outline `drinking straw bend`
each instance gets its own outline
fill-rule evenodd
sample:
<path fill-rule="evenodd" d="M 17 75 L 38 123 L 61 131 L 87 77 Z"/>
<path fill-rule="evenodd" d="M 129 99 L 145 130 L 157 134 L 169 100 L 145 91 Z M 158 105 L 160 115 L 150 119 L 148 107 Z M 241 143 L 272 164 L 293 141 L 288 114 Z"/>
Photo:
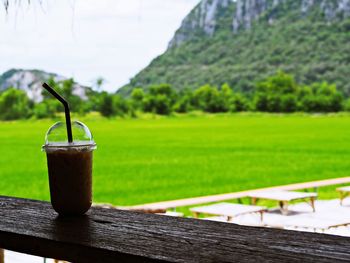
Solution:
<path fill-rule="evenodd" d="M 65 111 L 65 115 L 67 132 L 68 142 L 71 143 L 73 142 L 72 132 L 70 114 L 69 105 L 67 101 L 54 90 L 47 84 L 45 83 L 43 83 L 43 87 L 58 100 L 63 104 Z"/>

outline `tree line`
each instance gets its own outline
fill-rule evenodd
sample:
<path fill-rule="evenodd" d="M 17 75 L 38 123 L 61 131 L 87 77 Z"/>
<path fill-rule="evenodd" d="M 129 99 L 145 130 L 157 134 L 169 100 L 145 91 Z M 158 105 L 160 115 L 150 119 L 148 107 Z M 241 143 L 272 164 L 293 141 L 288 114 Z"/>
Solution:
<path fill-rule="evenodd" d="M 327 112 L 350 111 L 350 100 L 345 98 L 335 85 L 325 82 L 308 85 L 301 85 L 297 83 L 292 75 L 280 71 L 275 74 L 256 84 L 252 93 L 246 94 L 236 91 L 227 84 L 218 87 L 210 85 L 205 85 L 193 91 L 189 89 L 184 89 L 178 92 L 168 84 L 152 85 L 145 90 L 141 88 L 134 88 L 130 96 L 125 98 L 117 94 L 111 94 L 104 91 L 98 91 L 91 89 L 86 90 L 86 100 L 73 93 L 74 87 L 74 80 L 72 79 L 56 82 L 52 79 L 48 80 L 49 84 L 69 101 L 72 112 L 83 114 L 94 111 L 100 112 L 104 117 L 123 116 L 136 117 L 138 113 L 145 112 L 163 115 L 168 115 L 174 112 L 183 113 L 194 111 L 200 111 L 212 113 L 252 111 L 282 113 L 303 112 Z M 62 105 L 48 93 L 43 90 L 43 100 L 39 103 L 35 103 L 29 99 L 24 91 L 12 87 L 0 93 L 0 119 L 7 120 L 30 118 L 50 118 L 63 111 Z"/>

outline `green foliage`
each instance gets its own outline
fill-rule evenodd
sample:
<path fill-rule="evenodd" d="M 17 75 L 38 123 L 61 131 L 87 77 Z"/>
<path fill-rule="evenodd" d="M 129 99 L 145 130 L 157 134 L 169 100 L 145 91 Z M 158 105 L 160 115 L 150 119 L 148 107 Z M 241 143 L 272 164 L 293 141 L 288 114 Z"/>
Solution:
<path fill-rule="evenodd" d="M 158 114 L 162 115 L 166 115 L 170 114 L 171 110 L 171 100 L 166 95 L 162 94 L 157 94 L 159 95 L 150 95 L 146 96 L 143 100 L 143 108 L 145 112 L 149 112 Z"/>
<path fill-rule="evenodd" d="M 209 85 L 204 85 L 195 91 L 193 96 L 194 104 L 195 107 L 206 112 L 210 112 L 214 113 L 219 112 L 224 112 L 228 111 L 228 98 L 226 97 L 225 90 L 221 93 L 219 92 L 217 88 Z M 227 103 L 225 103 L 226 101 L 227 99 Z"/>
<path fill-rule="evenodd" d="M 88 111 L 90 110 L 85 107 L 83 100 L 78 96 L 74 94 L 73 93 L 75 83 L 73 78 L 57 82 L 52 78 L 50 78 L 47 83 L 50 86 L 66 99 L 69 103 L 70 111 L 72 112 L 76 112 L 83 113 Z M 50 93 L 43 89 L 42 94 L 45 101 L 57 101 Z M 62 112 L 64 111 L 64 110 L 63 106 L 59 103 L 58 110 Z"/>
<path fill-rule="evenodd" d="M 123 117 L 123 116 L 127 115 L 130 111 L 130 104 L 124 99 L 118 95 L 116 95 L 110 94 L 106 92 L 102 92 L 100 96 L 100 101 L 99 110 L 102 116 L 106 117 L 119 116 Z"/>
<path fill-rule="evenodd" d="M 257 86 L 254 101 L 255 109 L 259 111 L 274 112 L 293 112 L 297 110 L 297 100 L 298 86 L 293 77 L 292 76 L 281 71 L 278 71 L 277 73 L 258 83 Z"/>
<path fill-rule="evenodd" d="M 98 77 L 94 82 L 93 86 L 94 84 L 94 86 L 97 91 L 101 91 L 102 86 L 105 84 L 106 80 L 102 77 Z"/>
<path fill-rule="evenodd" d="M 115 113 L 115 111 L 113 103 L 113 97 L 112 95 L 107 93 L 108 92 L 103 92 L 101 95 L 99 110 L 102 116 L 106 117 L 110 117 L 114 115 Z"/>
<path fill-rule="evenodd" d="M 230 110 L 233 112 L 249 111 L 250 109 L 250 105 L 248 99 L 241 93 L 234 93 L 231 98 L 230 101 Z"/>
<path fill-rule="evenodd" d="M 268 23 L 268 12 L 248 30 L 241 30 L 233 35 L 232 30 L 232 15 L 234 11 L 223 10 L 217 21 L 216 31 L 211 37 L 198 33 L 191 27 L 181 28 L 180 31 L 188 37 L 192 37 L 186 42 L 177 47 L 170 48 L 162 55 L 153 60 L 148 67 L 143 70 L 132 79 L 129 84 L 120 90 L 120 94 L 128 95 L 135 86 L 147 86 L 158 83 L 169 83 L 178 91 L 187 88 L 195 89 L 206 84 L 220 86 L 226 82 L 237 91 L 250 94 L 256 83 L 272 75 L 279 69 L 295 76 L 296 81 L 303 85 L 311 85 L 312 83 L 325 81 L 336 84 L 342 94 L 350 96 L 350 83 L 347 76 L 350 71 L 350 36 L 349 32 L 350 24 L 350 18 L 336 19 L 330 22 L 317 12 L 305 14 L 294 14 L 292 10 L 300 10 L 300 1 L 292 1 L 298 5 L 274 11 L 272 24 Z"/>
<path fill-rule="evenodd" d="M 278 71 L 276 74 L 269 77 L 265 80 L 257 84 L 257 89 L 256 87 L 257 92 L 264 92 L 270 94 L 291 94 L 296 92 L 297 90 L 297 85 L 295 81 L 293 76 L 286 73 L 282 71 Z"/>
<path fill-rule="evenodd" d="M 315 83 L 308 87 L 304 87 L 306 95 L 301 97 L 301 101 L 302 109 L 307 112 L 337 112 L 342 110 L 343 102 L 343 97 L 341 93 L 337 89 L 335 85 L 331 85 L 326 82 L 321 83 Z"/>
<path fill-rule="evenodd" d="M 10 88 L 0 94 L 0 119 L 3 120 L 12 120 L 24 118 L 31 116 L 30 102 L 25 92 L 14 88 Z"/>
<path fill-rule="evenodd" d="M 180 91 L 177 97 L 177 100 L 173 108 L 174 111 L 180 113 L 184 113 L 192 111 L 194 108 L 194 103 L 193 92 L 189 89 L 185 89 L 181 91 Z"/>
<path fill-rule="evenodd" d="M 298 110 L 309 112 L 337 112 L 342 110 L 344 96 L 339 92 L 334 84 L 331 85 L 326 82 L 319 83 L 315 83 L 309 86 L 300 87 L 291 75 L 279 71 L 276 75 L 269 77 L 265 80 L 257 84 L 257 90 L 254 96 L 254 103 L 256 111 L 277 112 L 294 112 Z"/>
<path fill-rule="evenodd" d="M 232 96 L 233 94 L 233 92 L 230 86 L 226 83 L 222 85 L 219 96 L 220 96 L 220 100 L 222 104 L 222 108 L 223 112 L 226 112 L 230 110 Z"/>
<path fill-rule="evenodd" d="M 293 112 L 297 111 L 298 107 L 298 103 L 296 94 L 286 94 L 282 96 L 281 95 L 280 107 L 280 111 L 283 112 Z"/>
<path fill-rule="evenodd" d="M 114 115 L 122 117 L 128 114 L 130 111 L 131 106 L 128 101 L 125 100 L 125 99 L 118 95 L 113 95 L 113 103 Z"/>
<path fill-rule="evenodd" d="M 60 106 L 60 103 L 57 101 L 47 100 L 42 102 L 41 102 L 34 105 L 33 114 L 37 119 L 47 118 L 51 118 L 55 116 L 55 114 L 58 110 Z"/>
<path fill-rule="evenodd" d="M 147 95 L 143 98 L 142 102 L 143 106 L 143 110 L 146 112 L 150 112 L 162 115 L 166 115 L 170 114 L 175 103 L 176 99 L 176 94 L 175 92 L 170 85 L 166 84 L 162 84 L 158 85 L 154 85 L 149 88 L 149 91 Z"/>
<path fill-rule="evenodd" d="M 288 113 L 297 111 L 314 112 L 334 112 L 350 109 L 350 103 L 344 101 L 344 97 L 337 89 L 336 85 L 325 82 L 300 86 L 293 76 L 282 71 L 276 73 L 254 84 L 250 96 L 235 90 L 225 83 L 219 88 L 208 84 L 200 87 L 194 91 L 190 89 L 184 89 L 177 93 L 170 84 L 153 85 L 145 89 L 135 88 L 128 99 L 117 94 L 111 94 L 105 91 L 100 92 L 88 88 L 86 95 L 88 100 L 84 100 L 73 94 L 75 82 L 71 79 L 56 83 L 53 79 L 49 80 L 50 85 L 67 99 L 72 111 L 83 115 L 91 111 L 99 111 L 102 116 L 109 117 L 118 116 L 122 117 L 127 116 L 136 117 L 140 111 L 163 115 L 169 115 L 173 112 L 184 113 L 196 110 L 212 113 L 249 111 L 276 112 L 283 112 Z M 30 101 L 22 91 L 11 89 L 1 95 L 2 105 L 14 105 L 2 112 L 2 119 L 28 118 L 32 113 L 37 119 L 54 117 L 56 113 L 63 110 L 62 105 L 47 92 L 43 92 L 44 100 L 36 105 Z"/>
<path fill-rule="evenodd" d="M 173 110 L 179 113 L 185 113 L 191 111 L 193 107 L 192 108 L 191 101 L 191 97 L 187 95 L 185 95 L 180 97 L 174 106 Z"/>
<path fill-rule="evenodd" d="M 347 99 L 345 102 L 344 100 L 343 107 L 344 110 L 349 112 L 350 110 L 350 99 Z"/>
<path fill-rule="evenodd" d="M 142 102 L 145 96 L 144 91 L 143 92 L 142 88 L 136 88 L 132 90 L 131 97 L 134 109 L 140 110 L 141 108 L 142 110 Z"/>

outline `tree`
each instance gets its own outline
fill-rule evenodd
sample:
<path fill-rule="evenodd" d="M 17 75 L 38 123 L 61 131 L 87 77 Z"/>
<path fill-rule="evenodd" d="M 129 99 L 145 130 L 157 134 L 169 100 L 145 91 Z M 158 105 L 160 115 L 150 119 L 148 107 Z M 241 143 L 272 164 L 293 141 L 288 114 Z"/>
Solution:
<path fill-rule="evenodd" d="M 118 95 L 114 95 L 113 98 L 113 103 L 114 115 L 121 116 L 121 117 L 124 116 L 129 113 L 130 109 L 130 107 L 129 103 L 125 99 Z"/>
<path fill-rule="evenodd" d="M 209 85 L 204 85 L 195 91 L 193 97 L 194 99 L 194 103 L 195 107 L 201 110 L 208 112 L 216 113 L 217 112 L 223 112 L 227 111 L 227 110 L 224 104 L 223 96 L 220 96 L 220 94 L 217 88 Z"/>
<path fill-rule="evenodd" d="M 167 97 L 168 98 L 171 105 L 171 106 L 175 103 L 176 99 L 176 94 L 175 90 L 171 87 L 171 85 L 163 83 L 164 84 L 154 85 L 149 87 L 149 94 L 152 96 L 163 95 Z"/>
<path fill-rule="evenodd" d="M 81 112 L 82 100 L 80 97 L 74 94 L 73 94 L 75 82 L 74 79 L 70 78 L 71 79 L 63 80 L 63 81 L 59 83 L 61 89 L 61 95 L 69 102 L 70 110 L 74 112 Z"/>
<path fill-rule="evenodd" d="M 83 106 L 83 102 L 81 98 L 73 93 L 74 91 L 75 82 L 73 78 L 68 79 L 61 81 L 55 81 L 54 78 L 49 78 L 47 81 L 48 85 L 50 86 L 60 94 L 68 101 L 70 108 L 71 112 L 86 112 L 88 109 Z M 43 89 L 42 94 L 45 101 L 56 101 L 56 100 L 50 93 Z M 61 111 L 61 112 L 65 109 L 60 105 L 57 109 L 57 111 Z"/>
<path fill-rule="evenodd" d="M 143 109 L 146 112 L 152 112 L 157 114 L 166 115 L 170 114 L 176 101 L 176 94 L 169 84 L 162 84 L 158 85 L 154 85 L 149 88 L 149 93 L 145 96 L 144 97 L 142 101 Z"/>
<path fill-rule="evenodd" d="M 294 94 L 286 94 L 281 96 L 280 107 L 281 111 L 284 112 L 293 112 L 297 111 L 298 107 L 298 105 L 297 96 Z"/>
<path fill-rule="evenodd" d="M 193 93 L 190 89 L 186 88 L 185 88 L 178 93 L 177 100 L 173 108 L 173 110 L 179 113 L 185 113 L 190 111 L 193 110 L 194 106 L 193 105 Z"/>
<path fill-rule="evenodd" d="M 235 112 L 247 111 L 250 110 L 250 107 L 248 99 L 241 93 L 235 93 L 231 96 L 230 103 L 230 111 Z"/>
<path fill-rule="evenodd" d="M 167 115 L 171 113 L 171 109 L 172 109 L 170 100 L 166 95 L 160 94 L 155 96 L 149 95 L 146 96 L 143 101 L 143 108 L 145 112 L 150 112 L 162 115 Z"/>
<path fill-rule="evenodd" d="M 173 108 L 175 112 L 181 113 L 185 113 L 190 111 L 192 109 L 191 102 L 191 98 L 187 95 L 183 95 L 178 99 Z"/>
<path fill-rule="evenodd" d="M 140 88 L 134 88 L 131 94 L 131 98 L 133 106 L 136 110 L 142 109 L 142 102 L 145 96 L 144 91 Z"/>
<path fill-rule="evenodd" d="M 110 117 L 114 115 L 115 113 L 114 105 L 113 101 L 113 97 L 112 95 L 107 93 L 108 92 L 102 92 L 101 97 L 99 108 L 99 110 L 102 116 L 106 117 Z"/>
<path fill-rule="evenodd" d="M 309 112 L 336 112 L 341 110 L 343 105 L 343 97 L 341 93 L 337 89 L 335 85 L 328 84 L 326 81 L 321 83 L 315 83 L 310 86 L 303 87 L 303 93 L 300 97 L 302 110 Z"/>
<path fill-rule="evenodd" d="M 285 73 L 279 70 L 276 74 L 265 79 L 264 81 L 257 83 L 256 88 L 256 92 L 254 96 L 254 101 L 255 109 L 259 111 L 276 112 L 292 112 L 297 110 L 297 96 L 299 88 L 293 76 Z"/>
<path fill-rule="evenodd" d="M 232 91 L 231 87 L 226 83 L 221 86 L 220 95 L 221 99 L 219 100 L 222 101 L 222 110 L 225 112 L 229 111 L 232 97 L 233 92 Z"/>
<path fill-rule="evenodd" d="M 54 117 L 57 110 L 61 105 L 57 100 L 45 100 L 41 102 L 34 105 L 33 113 L 35 117 L 39 119 L 44 118 L 50 118 Z"/>
<path fill-rule="evenodd" d="M 277 71 L 277 73 L 267 78 L 263 81 L 262 82 L 258 82 L 257 87 L 257 91 L 260 92 L 283 94 L 292 94 L 297 92 L 298 86 L 293 76 L 282 71 Z"/>
<path fill-rule="evenodd" d="M 97 91 L 101 91 L 103 85 L 104 85 L 106 81 L 103 77 L 99 77 L 94 81 L 93 85 L 96 89 Z"/>
<path fill-rule="evenodd" d="M 1 94 L 0 99 L 0 119 L 5 120 L 13 120 L 17 119 L 26 118 L 30 116 L 31 115 L 30 102 L 25 92 L 24 91 L 13 88 L 9 88 Z"/>

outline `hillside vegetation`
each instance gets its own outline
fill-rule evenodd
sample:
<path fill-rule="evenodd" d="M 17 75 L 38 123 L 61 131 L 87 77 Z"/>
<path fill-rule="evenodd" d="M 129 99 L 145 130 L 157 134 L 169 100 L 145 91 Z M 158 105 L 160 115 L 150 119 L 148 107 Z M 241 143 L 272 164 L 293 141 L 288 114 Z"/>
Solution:
<path fill-rule="evenodd" d="M 162 115 L 170 115 L 175 112 L 180 113 L 199 111 L 212 113 L 252 111 L 271 112 L 311 112 L 315 113 L 328 112 L 350 111 L 350 99 L 346 99 L 337 89 L 336 85 L 325 82 L 308 85 L 301 85 L 289 74 L 280 71 L 260 82 L 254 84 L 254 93 L 248 95 L 241 92 L 233 91 L 229 84 L 223 84 L 220 88 L 206 84 L 193 91 L 188 89 L 178 92 L 168 84 L 153 85 L 145 92 L 140 88 L 135 88 L 129 98 L 124 98 L 117 94 L 112 94 L 102 91 L 90 91 L 86 100 L 74 94 L 74 80 L 72 79 L 56 82 L 52 79 L 47 80 L 51 86 L 66 98 L 70 105 L 71 111 L 83 115 L 93 111 L 99 111 L 103 116 L 108 117 L 118 116 L 135 118 L 144 112 Z M 12 87 L 0 93 L 0 120 L 9 120 L 31 118 L 54 118 L 58 113 L 63 111 L 63 107 L 48 91 L 42 90 L 43 101 L 36 103 L 28 98 L 24 91 Z"/>
<path fill-rule="evenodd" d="M 228 83 L 234 90 L 249 93 L 253 91 L 255 83 L 275 73 L 278 69 L 293 74 L 299 83 L 306 84 L 325 81 L 335 84 L 346 96 L 350 95 L 350 83 L 347 78 L 350 67 L 350 21 L 346 4 L 342 5 L 342 1 L 336 0 L 309 1 L 305 0 L 279 0 L 274 7 L 271 1 L 262 0 L 216 1 L 203 1 L 185 19 L 181 27 L 175 35 L 168 50 L 162 55 L 153 60 L 151 64 L 134 77 L 129 84 L 120 90 L 120 94 L 125 95 L 131 94 L 131 90 L 137 86 L 146 89 L 150 84 L 168 83 L 178 90 L 189 88 L 194 89 L 202 85 L 208 84 L 218 86 Z M 237 26 L 233 32 L 232 21 L 238 17 L 237 4 L 243 5 L 243 21 L 249 21 L 248 25 Z M 201 26 L 200 21 L 207 19 L 209 15 L 203 13 L 211 11 L 204 8 L 208 6 L 212 8 L 216 8 L 214 17 Z M 259 14 L 259 5 L 267 7 Z M 301 12 L 306 4 L 308 8 Z M 248 2 L 253 3 L 248 7 Z"/>

